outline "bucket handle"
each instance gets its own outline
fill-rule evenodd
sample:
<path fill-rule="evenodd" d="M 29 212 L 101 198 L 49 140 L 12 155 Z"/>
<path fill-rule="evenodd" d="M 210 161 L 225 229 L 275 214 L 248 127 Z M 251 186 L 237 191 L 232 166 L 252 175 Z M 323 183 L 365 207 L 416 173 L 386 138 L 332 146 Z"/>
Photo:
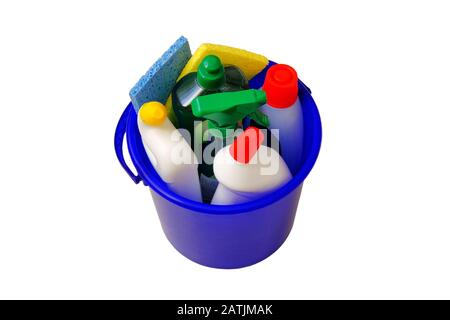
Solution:
<path fill-rule="evenodd" d="M 121 116 L 117 125 L 114 138 L 114 143 L 116 155 L 121 165 L 126 172 L 137 185 L 142 179 L 139 175 L 135 175 L 128 166 L 124 159 L 123 152 L 123 142 L 127 126 L 127 120 L 130 112 L 134 111 L 132 104 L 130 103 Z"/>

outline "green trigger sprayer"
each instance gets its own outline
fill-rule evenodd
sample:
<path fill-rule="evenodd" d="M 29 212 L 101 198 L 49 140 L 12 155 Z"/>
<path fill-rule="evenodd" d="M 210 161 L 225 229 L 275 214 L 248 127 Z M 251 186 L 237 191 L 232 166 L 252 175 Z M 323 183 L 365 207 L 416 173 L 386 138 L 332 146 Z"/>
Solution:
<path fill-rule="evenodd" d="M 269 120 L 267 116 L 257 109 L 266 103 L 266 93 L 261 90 L 251 89 L 242 91 L 218 93 L 198 97 L 192 101 L 192 112 L 197 117 L 207 119 L 209 129 L 219 129 L 223 138 L 227 138 L 227 133 L 226 129 L 230 129 L 235 130 L 239 122 L 246 117 L 248 117 L 265 127 L 269 127 Z"/>

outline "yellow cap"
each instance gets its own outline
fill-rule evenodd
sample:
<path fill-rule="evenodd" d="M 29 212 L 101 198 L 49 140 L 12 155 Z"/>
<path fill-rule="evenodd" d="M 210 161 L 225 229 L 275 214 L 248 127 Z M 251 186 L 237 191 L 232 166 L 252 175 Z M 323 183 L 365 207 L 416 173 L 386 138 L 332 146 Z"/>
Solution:
<path fill-rule="evenodd" d="M 143 104 L 139 111 L 139 114 L 140 118 L 145 124 L 150 125 L 157 126 L 162 124 L 163 122 L 167 117 L 167 110 L 165 106 L 161 103 L 160 102 L 152 101 L 153 102 L 148 102 Z"/>

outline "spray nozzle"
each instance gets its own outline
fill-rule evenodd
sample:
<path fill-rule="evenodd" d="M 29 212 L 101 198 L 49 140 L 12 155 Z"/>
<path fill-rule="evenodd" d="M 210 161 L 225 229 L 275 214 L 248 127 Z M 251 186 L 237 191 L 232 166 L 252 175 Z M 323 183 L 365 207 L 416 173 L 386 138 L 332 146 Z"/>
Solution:
<path fill-rule="evenodd" d="M 219 93 L 196 97 L 192 103 L 192 112 L 197 117 L 202 117 L 208 120 L 208 125 L 210 129 L 216 129 L 223 130 L 231 128 L 235 129 L 239 121 L 248 116 L 259 124 L 265 127 L 269 127 L 269 120 L 267 116 L 257 109 L 261 106 L 266 103 L 266 93 L 261 90 L 252 89 L 240 91 Z"/>

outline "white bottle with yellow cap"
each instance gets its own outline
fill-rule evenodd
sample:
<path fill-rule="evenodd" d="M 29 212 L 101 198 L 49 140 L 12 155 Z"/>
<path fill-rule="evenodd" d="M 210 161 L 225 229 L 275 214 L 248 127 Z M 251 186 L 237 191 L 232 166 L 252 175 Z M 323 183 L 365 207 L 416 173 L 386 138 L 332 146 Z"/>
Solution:
<path fill-rule="evenodd" d="M 201 202 L 202 200 L 199 178 L 197 169 L 198 165 L 198 159 L 187 142 L 167 117 L 167 110 L 165 106 L 158 102 L 146 102 L 140 109 L 138 116 L 138 126 L 144 147 L 153 166 L 160 176 L 163 181 L 167 183 L 171 190 L 180 195 L 191 200 Z"/>
<path fill-rule="evenodd" d="M 217 205 L 229 205 L 242 203 L 258 199 L 280 187 L 290 180 L 292 176 L 286 164 L 277 151 L 266 146 L 262 145 L 264 137 L 263 133 L 257 128 L 253 127 L 249 127 L 231 144 L 220 150 L 214 160 L 214 173 L 219 183 L 211 203 Z"/>

